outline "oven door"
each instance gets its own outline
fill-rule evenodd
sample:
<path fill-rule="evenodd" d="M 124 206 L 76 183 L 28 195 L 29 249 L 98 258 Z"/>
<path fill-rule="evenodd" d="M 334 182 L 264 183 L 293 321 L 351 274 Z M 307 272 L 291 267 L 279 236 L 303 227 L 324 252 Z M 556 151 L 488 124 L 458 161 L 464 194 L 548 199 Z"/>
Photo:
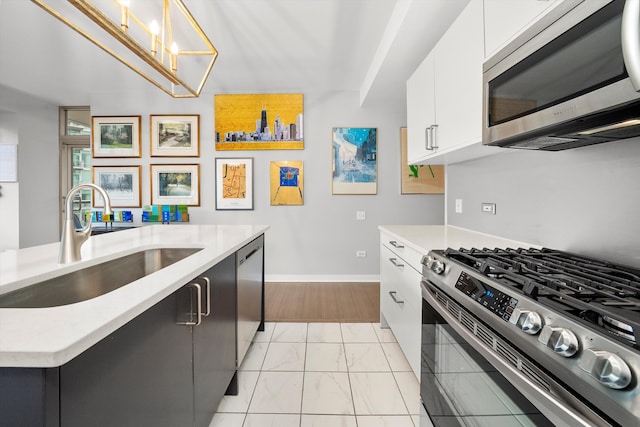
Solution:
<path fill-rule="evenodd" d="M 589 421 L 545 390 L 545 380 L 540 379 L 539 384 L 530 378 L 536 378 L 536 372 L 530 372 L 529 379 L 518 370 L 529 370 L 523 362 L 526 358 L 498 339 L 485 336 L 479 339 L 475 334 L 483 335 L 490 330 L 431 282 L 422 281 L 422 333 L 421 378 L 420 391 L 424 412 L 421 418 L 421 427 L 437 426 L 485 426 L 489 427 L 512 426 L 579 426 L 610 425 L 594 418 Z M 512 366 L 495 353 L 496 348 L 512 357 L 521 358 Z"/>

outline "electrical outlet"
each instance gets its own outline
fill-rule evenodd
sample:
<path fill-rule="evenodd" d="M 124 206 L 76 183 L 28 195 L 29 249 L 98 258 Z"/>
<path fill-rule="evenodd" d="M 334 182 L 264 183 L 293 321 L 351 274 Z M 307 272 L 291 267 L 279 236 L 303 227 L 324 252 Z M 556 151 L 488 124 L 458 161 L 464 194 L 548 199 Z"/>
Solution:
<path fill-rule="evenodd" d="M 482 212 L 491 214 L 495 215 L 496 213 L 496 204 L 494 203 L 482 203 L 481 206 Z"/>
<path fill-rule="evenodd" d="M 360 250 L 356 251 L 356 257 L 358 257 L 362 258 L 366 257 L 366 251 L 364 250 Z"/>
<path fill-rule="evenodd" d="M 359 220 L 365 220 L 366 218 L 366 212 L 364 211 L 357 211 L 356 214 L 356 219 Z"/>
<path fill-rule="evenodd" d="M 458 213 L 462 213 L 463 211 L 463 205 L 462 207 L 463 200 L 461 199 L 456 199 L 455 202 L 455 212 Z"/>

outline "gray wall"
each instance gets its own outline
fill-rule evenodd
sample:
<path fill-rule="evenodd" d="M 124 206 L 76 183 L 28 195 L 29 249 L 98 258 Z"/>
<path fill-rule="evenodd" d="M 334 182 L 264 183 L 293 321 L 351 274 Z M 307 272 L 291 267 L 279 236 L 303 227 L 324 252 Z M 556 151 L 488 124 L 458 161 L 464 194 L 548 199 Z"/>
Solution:
<path fill-rule="evenodd" d="M 3 121 L 0 125 L 10 127 L 7 131 L 14 139 L 17 134 L 18 153 L 19 206 L 15 207 L 5 204 L 0 205 L 4 215 L 7 209 L 15 209 L 16 215 L 20 215 L 19 226 L 19 247 L 27 247 L 59 240 L 59 187 L 58 172 L 59 168 L 58 153 L 58 106 L 46 102 L 0 85 L 0 110 L 5 118 L 10 116 L 13 123 Z M 11 225 L 0 224 L 3 228 Z"/>
<path fill-rule="evenodd" d="M 447 220 L 449 225 L 455 225 L 532 243 L 589 255 L 640 267 L 640 197 L 637 190 L 640 179 L 640 139 L 632 139 L 559 152 L 530 152 L 505 149 L 503 154 L 449 166 L 447 173 Z M 497 215 L 481 213 L 480 202 L 493 202 L 497 204 Z M 463 214 L 455 213 L 455 199 L 463 199 Z"/>
<path fill-rule="evenodd" d="M 305 114 L 305 150 L 215 152 L 213 93 L 203 95 L 198 99 L 173 100 L 160 91 L 91 94 L 92 115 L 142 115 L 142 159 L 96 159 L 94 165 L 142 164 L 142 204 L 149 204 L 149 163 L 201 163 L 201 207 L 190 207 L 191 222 L 227 224 L 258 223 L 272 225 L 266 240 L 266 272 L 268 280 L 377 280 L 379 272 L 379 242 L 377 225 L 382 224 L 442 224 L 444 220 L 444 195 L 400 195 L 400 127 L 406 125 L 406 105 L 360 108 L 358 91 L 321 93 L 303 90 Z M 0 99 L 0 109 L 10 105 L 18 114 L 20 137 L 20 177 L 21 247 L 57 241 L 58 183 L 57 107 L 16 96 L 6 98 L 3 93 Z M 378 128 L 378 194 L 365 196 L 331 195 L 331 128 L 338 126 Z M 200 114 L 201 158 L 149 158 L 149 114 Z M 214 203 L 214 157 L 254 157 L 254 211 L 216 211 Z M 269 206 L 269 161 L 301 159 L 304 163 L 304 206 Z M 358 209 L 366 212 L 366 221 L 355 221 Z M 355 250 L 367 250 L 367 258 L 356 258 Z M 39 220 L 40 211 L 50 215 Z"/>

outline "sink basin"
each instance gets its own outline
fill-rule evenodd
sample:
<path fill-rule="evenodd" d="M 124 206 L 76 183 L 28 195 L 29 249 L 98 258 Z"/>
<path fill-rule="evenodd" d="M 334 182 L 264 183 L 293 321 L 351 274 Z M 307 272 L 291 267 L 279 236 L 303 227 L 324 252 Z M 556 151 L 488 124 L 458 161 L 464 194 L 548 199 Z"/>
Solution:
<path fill-rule="evenodd" d="M 0 296 L 0 308 L 34 308 L 53 307 L 75 303 L 98 297 L 130 283 L 181 260 L 201 250 L 200 248 L 159 248 L 141 251 L 83 269 L 10 292 Z"/>

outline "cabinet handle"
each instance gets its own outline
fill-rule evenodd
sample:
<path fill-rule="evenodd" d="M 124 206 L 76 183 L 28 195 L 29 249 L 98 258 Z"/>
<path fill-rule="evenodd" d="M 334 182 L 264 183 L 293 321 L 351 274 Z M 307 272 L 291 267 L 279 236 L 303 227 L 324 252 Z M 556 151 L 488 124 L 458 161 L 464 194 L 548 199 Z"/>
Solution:
<path fill-rule="evenodd" d="M 202 318 L 202 288 L 200 284 L 196 283 L 190 283 L 184 286 L 187 287 L 192 288 L 196 290 L 196 322 L 191 321 L 179 322 L 175 322 L 179 325 L 193 326 L 197 326 L 201 324 Z M 190 310 L 191 317 L 194 311 Z"/>
<path fill-rule="evenodd" d="M 404 304 L 404 301 L 400 300 L 397 299 L 395 295 L 398 292 L 396 291 L 389 291 L 389 294 L 393 301 L 398 304 Z"/>
<path fill-rule="evenodd" d="M 209 316 L 211 313 L 211 282 L 209 278 L 204 276 L 203 276 L 198 279 L 204 280 L 206 292 L 205 300 L 206 308 L 206 312 L 202 314 L 204 315 L 202 316 Z"/>
<path fill-rule="evenodd" d="M 402 264 L 398 263 L 396 258 L 389 258 L 389 260 L 394 266 L 399 267 L 404 267 L 404 264 Z"/>
<path fill-rule="evenodd" d="M 396 248 L 401 249 L 403 249 L 405 246 L 401 244 L 396 241 L 389 241 L 390 244 Z"/>
<path fill-rule="evenodd" d="M 431 144 L 431 127 L 427 127 L 426 129 L 425 127 L 425 149 L 431 151 L 433 148 Z"/>
<path fill-rule="evenodd" d="M 432 148 L 433 150 L 437 150 L 439 148 L 438 143 L 438 134 L 437 132 L 438 126 L 437 124 L 433 124 L 431 127 L 432 141 Z"/>

